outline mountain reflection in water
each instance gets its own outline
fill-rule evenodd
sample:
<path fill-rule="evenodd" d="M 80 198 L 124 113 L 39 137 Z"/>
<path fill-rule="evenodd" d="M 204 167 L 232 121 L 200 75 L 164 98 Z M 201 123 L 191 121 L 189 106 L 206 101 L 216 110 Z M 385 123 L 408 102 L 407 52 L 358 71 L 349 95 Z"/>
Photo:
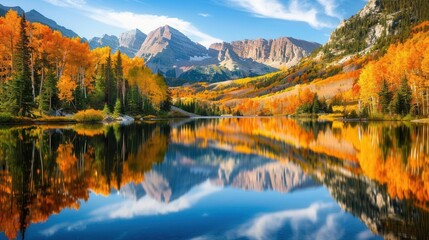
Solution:
<path fill-rule="evenodd" d="M 0 224 L 1 238 L 59 238 L 64 239 L 104 237 L 180 239 L 186 238 L 231 239 L 313 238 L 323 239 L 376 238 L 380 236 L 395 239 L 409 238 L 424 239 L 429 228 L 429 126 L 390 123 L 353 124 L 334 122 L 301 122 L 284 118 L 227 118 L 223 119 L 204 119 L 179 123 L 144 123 L 127 126 L 113 125 L 79 125 L 8 127 L 0 127 Z M 156 230 L 168 227 L 169 231 Z"/>

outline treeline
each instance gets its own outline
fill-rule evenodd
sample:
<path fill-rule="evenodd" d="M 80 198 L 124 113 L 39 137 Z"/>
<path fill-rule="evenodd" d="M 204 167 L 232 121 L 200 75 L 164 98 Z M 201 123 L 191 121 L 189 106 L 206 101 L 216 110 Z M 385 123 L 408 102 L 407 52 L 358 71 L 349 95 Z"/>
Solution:
<path fill-rule="evenodd" d="M 320 98 L 316 92 L 313 92 L 308 88 L 298 90 L 297 94 L 284 97 L 276 97 L 265 101 L 261 101 L 256 99 L 246 99 L 242 101 L 230 111 L 235 115 L 252 115 L 265 116 L 282 115 L 305 114 L 333 113 L 333 101 L 328 102 L 326 98 Z"/>
<path fill-rule="evenodd" d="M 361 104 L 361 112 L 372 114 L 380 113 L 394 115 L 392 114 L 405 115 L 409 114 L 416 115 L 429 115 L 429 86 L 428 82 L 429 74 L 429 22 L 425 22 L 414 28 L 412 37 L 403 43 L 395 44 L 391 46 L 383 57 L 376 61 L 370 62 L 364 69 L 360 77 L 358 82 L 360 89 L 359 99 Z"/>
<path fill-rule="evenodd" d="M 25 20 L 25 16 L 19 16 L 15 11 L 9 11 L 5 16 L 0 18 L 0 112 L 8 113 L 14 116 L 34 116 L 46 114 L 54 114 L 55 110 L 61 109 L 70 113 L 91 108 L 100 110 L 106 107 L 113 112 L 116 102 L 120 102 L 121 113 L 133 114 L 156 113 L 162 110 L 168 110 L 170 100 L 167 86 L 162 76 L 153 73 L 145 65 L 143 59 L 137 58 L 131 59 L 119 52 L 112 55 L 110 48 L 102 48 L 91 51 L 87 42 L 83 42 L 78 38 L 64 38 L 61 33 L 39 23 L 30 23 Z"/>
<path fill-rule="evenodd" d="M 202 116 L 219 116 L 226 113 L 224 112 L 226 111 L 221 110 L 219 106 L 213 103 L 213 104 L 206 103 L 194 100 L 188 101 L 183 101 L 179 98 L 174 102 L 174 106 L 175 106 L 184 110 L 191 113 Z"/>

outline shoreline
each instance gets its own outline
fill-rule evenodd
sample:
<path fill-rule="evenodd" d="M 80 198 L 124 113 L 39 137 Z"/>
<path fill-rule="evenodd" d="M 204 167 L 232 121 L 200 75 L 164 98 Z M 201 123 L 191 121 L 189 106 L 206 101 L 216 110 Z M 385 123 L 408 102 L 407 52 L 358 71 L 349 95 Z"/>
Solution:
<path fill-rule="evenodd" d="M 245 118 L 288 118 L 303 121 L 322 121 L 333 122 L 356 123 L 384 122 L 397 122 L 408 123 L 429 124 L 429 118 L 415 119 L 382 119 L 360 118 L 353 118 L 349 119 L 343 118 L 332 118 L 320 116 L 316 117 L 301 116 L 303 117 L 296 116 L 290 117 L 292 116 L 200 116 L 188 117 L 180 116 L 182 117 L 174 116 L 170 117 L 162 116 L 152 116 L 148 117 L 144 117 L 139 119 L 135 119 L 132 123 L 139 123 L 147 121 L 161 121 L 178 120 L 189 119 L 193 120 L 204 119 L 229 119 L 238 118 L 236 119 Z M 49 120 L 43 119 L 44 120 L 32 119 L 16 119 L 16 118 L 11 121 L 4 122 L 0 122 L 0 126 L 14 126 L 37 125 L 51 125 L 56 124 L 60 125 L 77 124 L 100 124 L 125 123 L 117 120 L 113 121 L 79 121 L 65 117 L 64 118 L 60 117 L 61 118 L 55 117 L 57 118 Z"/>

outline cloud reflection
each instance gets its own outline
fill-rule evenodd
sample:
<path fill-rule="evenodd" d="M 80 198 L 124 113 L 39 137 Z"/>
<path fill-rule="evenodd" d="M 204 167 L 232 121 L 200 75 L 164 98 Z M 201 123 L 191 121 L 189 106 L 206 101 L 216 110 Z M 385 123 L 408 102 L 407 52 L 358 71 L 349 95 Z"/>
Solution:
<path fill-rule="evenodd" d="M 220 187 L 212 185 L 208 179 L 207 181 L 196 187 L 178 199 L 168 203 L 158 201 L 148 196 L 146 196 L 136 201 L 128 200 L 119 203 L 106 206 L 93 211 L 90 215 L 97 216 L 103 216 L 108 219 L 123 218 L 132 218 L 136 216 L 142 216 L 166 214 L 182 211 L 189 208 L 201 199 L 222 189 Z"/>
<path fill-rule="evenodd" d="M 127 219 L 139 216 L 160 215 L 178 212 L 190 208 L 203 198 L 221 190 L 223 188 L 213 185 L 208 179 L 207 181 L 197 186 L 181 197 L 176 200 L 169 203 L 160 202 L 148 196 L 146 196 L 138 200 L 125 200 L 119 203 L 111 204 L 93 211 L 89 213 L 90 217 L 85 220 L 77 222 L 73 224 L 69 223 L 60 223 L 52 226 L 40 232 L 42 236 L 47 237 L 52 236 L 62 229 L 66 229 L 68 231 L 77 231 L 85 229 L 91 223 L 101 222 L 113 219 Z"/>
<path fill-rule="evenodd" d="M 273 235 L 289 221 L 294 231 L 296 233 L 305 221 L 311 221 L 314 225 L 318 220 L 318 213 L 322 210 L 331 208 L 335 205 L 324 203 L 314 203 L 307 208 L 283 211 L 279 212 L 271 213 L 261 215 L 240 226 L 236 232 L 230 235 L 234 238 L 237 237 L 244 237 L 256 240 L 271 239 Z M 328 219 L 326 225 L 315 234 L 314 239 L 323 239 L 324 234 L 332 232 L 331 226 L 336 226 L 333 222 L 334 218 Z"/>

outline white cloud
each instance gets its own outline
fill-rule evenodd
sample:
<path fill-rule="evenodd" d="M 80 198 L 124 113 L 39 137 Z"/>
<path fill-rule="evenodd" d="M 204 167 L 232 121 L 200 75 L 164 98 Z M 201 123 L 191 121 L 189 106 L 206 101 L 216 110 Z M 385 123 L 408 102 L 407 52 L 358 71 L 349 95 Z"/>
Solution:
<path fill-rule="evenodd" d="M 331 17 L 338 18 L 336 19 L 342 20 L 342 17 L 336 10 L 338 6 L 335 0 L 317 0 L 324 8 L 325 14 Z"/>
<path fill-rule="evenodd" d="M 205 17 L 209 17 L 212 16 L 208 13 L 198 13 L 199 16 Z"/>
<path fill-rule="evenodd" d="M 84 0 L 44 0 L 47 2 L 54 5 L 62 7 L 83 7 L 86 3 L 86 1 Z"/>
<path fill-rule="evenodd" d="M 167 16 L 146 14 L 140 14 L 124 11 L 121 12 L 93 7 L 87 4 L 85 0 L 44 0 L 47 2 L 56 6 L 73 8 L 81 11 L 89 17 L 99 22 L 126 30 L 137 28 L 146 33 L 147 33 L 161 26 L 168 25 L 178 30 L 188 36 L 193 40 L 207 47 L 211 44 L 217 42 L 222 42 L 222 40 L 209 35 L 199 30 L 191 23 L 181 19 Z"/>
<path fill-rule="evenodd" d="M 289 4 L 286 8 L 279 0 L 226 0 L 232 5 L 240 8 L 245 11 L 252 13 L 257 17 L 268 18 L 293 21 L 305 22 L 313 27 L 317 28 L 328 27 L 333 27 L 329 24 L 321 21 L 317 18 L 318 11 L 313 7 L 309 6 L 302 1 L 296 0 L 290 0 Z"/>

